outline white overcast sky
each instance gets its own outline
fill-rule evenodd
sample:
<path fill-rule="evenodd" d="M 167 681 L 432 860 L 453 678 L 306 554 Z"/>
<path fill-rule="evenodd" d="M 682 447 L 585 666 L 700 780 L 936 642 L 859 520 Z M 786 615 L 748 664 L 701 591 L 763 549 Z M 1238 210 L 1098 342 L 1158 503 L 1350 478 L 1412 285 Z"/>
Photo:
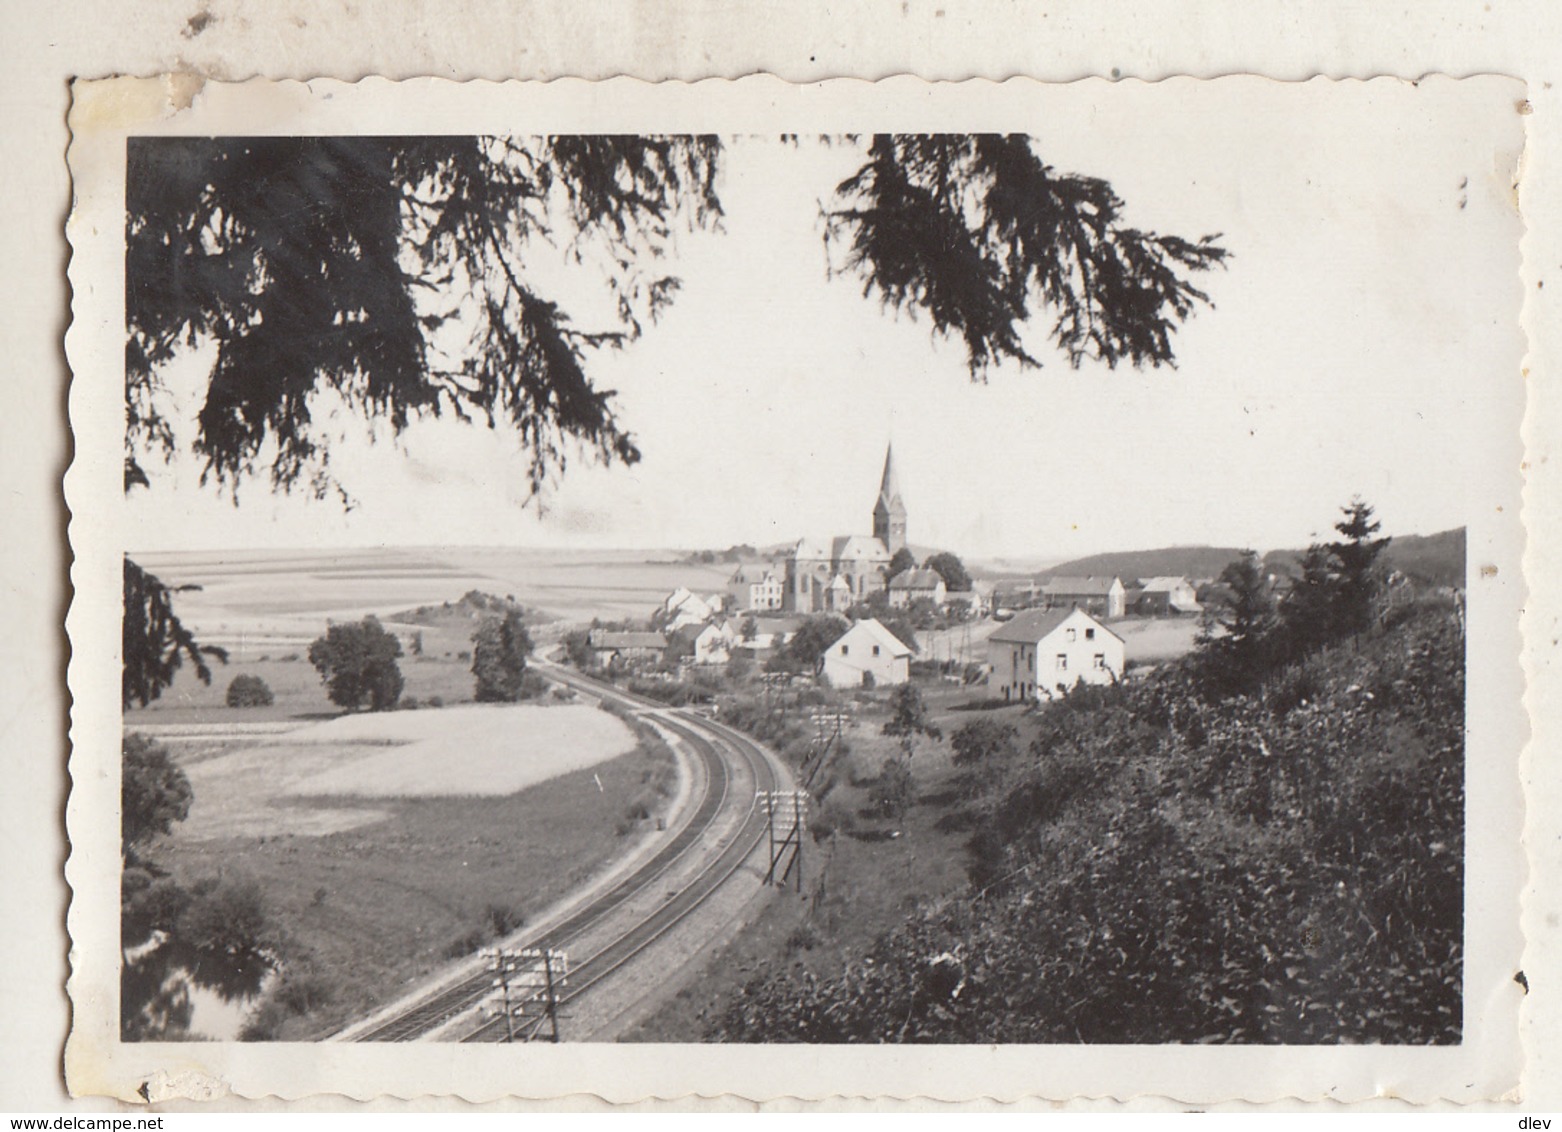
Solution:
<path fill-rule="evenodd" d="M 1101 550 L 1189 543 L 1291 547 L 1324 530 L 1353 492 L 1369 498 L 1391 533 L 1431 532 L 1469 522 L 1491 430 L 1508 428 L 1519 389 L 1519 222 L 1508 187 L 1522 134 L 1507 88 L 1488 84 L 1099 85 L 1048 92 L 1032 132 L 1049 165 L 1110 180 L 1135 226 L 1194 238 L 1219 231 L 1234 258 L 1200 282 L 1214 299 L 1175 337 L 1178 369 L 1074 368 L 1042 344 L 1043 370 L 994 369 L 985 385 L 972 384 L 958 343 L 933 341 L 926 325 L 883 312 L 852 277 L 826 280 L 818 201 L 861 161 L 859 150 L 740 137 L 728 144 L 721 186 L 725 232 L 681 237 L 675 269 L 685 286 L 668 316 L 625 352 L 603 354 L 592 366 L 645 455 L 637 467 L 603 469 L 576 462 L 539 511 L 525 502 L 525 460 L 510 437 L 446 421 L 414 426 L 399 445 L 364 443 L 354 426 L 331 460 L 357 506 L 271 496 L 262 481 L 247 486 L 236 509 L 212 488 L 198 489 L 193 461 L 161 470 L 127 502 L 138 549 L 438 544 L 711 547 L 867 531 L 886 441 L 894 441 L 913 543 L 972 555 L 1059 558 Z"/>

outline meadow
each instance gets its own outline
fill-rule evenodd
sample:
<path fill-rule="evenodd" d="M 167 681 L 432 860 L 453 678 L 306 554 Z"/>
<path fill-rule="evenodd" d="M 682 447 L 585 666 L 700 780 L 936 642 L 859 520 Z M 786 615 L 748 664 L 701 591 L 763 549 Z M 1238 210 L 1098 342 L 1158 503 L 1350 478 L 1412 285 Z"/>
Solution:
<path fill-rule="evenodd" d="M 448 549 L 376 548 L 343 551 L 259 550 L 136 553 L 135 560 L 170 585 L 201 587 L 177 594 L 177 612 L 203 641 L 254 655 L 304 650 L 329 620 L 355 619 L 371 613 L 384 618 L 415 607 L 457 600 L 470 589 L 508 596 L 532 610 L 538 620 L 584 621 L 644 616 L 679 584 L 704 593 L 722 588 L 732 571 L 731 565 L 690 563 L 673 552 L 650 550 L 569 551 L 542 549 L 461 547 Z"/>

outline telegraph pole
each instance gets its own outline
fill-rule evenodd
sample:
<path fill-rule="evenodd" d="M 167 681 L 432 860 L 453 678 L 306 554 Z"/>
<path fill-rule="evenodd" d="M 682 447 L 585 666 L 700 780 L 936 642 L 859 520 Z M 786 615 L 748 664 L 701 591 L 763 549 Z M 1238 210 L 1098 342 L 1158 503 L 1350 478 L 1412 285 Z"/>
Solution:
<path fill-rule="evenodd" d="M 527 1019 L 526 1008 L 529 1003 L 541 1003 L 543 1014 L 530 1034 L 535 1034 L 545 1022 L 550 1026 L 552 1043 L 560 1042 L 557 989 L 567 984 L 567 953 L 549 948 L 491 949 L 480 952 L 496 975 L 493 984 L 498 993 L 483 1003 L 483 1011 L 490 1017 L 502 1011 L 506 1024 L 506 1042 L 516 1041 L 515 1018 Z M 512 999 L 512 987 L 517 994 Z"/>
<path fill-rule="evenodd" d="M 806 825 L 806 805 L 809 797 L 805 790 L 790 791 L 760 791 L 756 800 L 766 811 L 770 845 L 769 865 L 763 881 L 767 884 L 776 883 L 783 887 L 796 868 L 796 889 L 802 890 L 803 835 Z M 778 819 L 790 828 L 785 828 L 779 843 L 776 839 Z M 780 880 L 776 881 L 777 869 L 781 867 Z"/>

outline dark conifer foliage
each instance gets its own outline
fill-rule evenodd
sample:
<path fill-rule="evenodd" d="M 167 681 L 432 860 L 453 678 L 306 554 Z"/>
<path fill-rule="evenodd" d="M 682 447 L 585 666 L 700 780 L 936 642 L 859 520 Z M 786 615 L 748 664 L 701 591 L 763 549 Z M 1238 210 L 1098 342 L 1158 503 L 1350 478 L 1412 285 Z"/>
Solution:
<path fill-rule="evenodd" d="M 861 277 L 866 295 L 877 294 L 888 308 L 928 314 L 937 333 L 962 338 L 973 378 L 1006 359 L 1032 367 L 1040 364 L 1024 345 L 1023 331 L 1038 305 L 1048 307 L 1054 316 L 1052 338 L 1076 368 L 1088 357 L 1115 366 L 1124 359 L 1137 366 L 1173 363 L 1172 331 L 1210 297 L 1187 278 L 1224 262 L 1229 254 L 1213 234 L 1194 241 L 1142 231 L 1122 223 L 1123 202 L 1103 179 L 1058 173 L 1040 159 L 1026 135 L 877 135 L 861 170 L 840 184 L 826 215 L 827 241 L 844 247 L 838 269 Z"/>
<path fill-rule="evenodd" d="M 329 453 L 313 419 L 326 391 L 359 415 L 399 431 L 417 416 L 446 412 L 514 428 L 530 457 L 534 491 L 564 467 L 570 441 L 607 460 L 635 461 L 639 452 L 613 416 L 610 392 L 595 388 L 585 370 L 590 350 L 629 341 L 672 298 L 678 280 L 658 273 L 676 222 L 711 225 L 720 214 L 714 188 L 718 143 L 703 138 L 571 137 L 526 140 L 474 137 L 134 138 L 127 159 L 127 485 L 145 482 L 142 450 L 172 451 L 178 441 L 161 402 L 158 369 L 184 347 L 213 342 L 217 353 L 192 445 L 205 462 L 204 475 L 232 490 L 263 461 L 274 488 L 342 491 L 329 474 Z M 531 260 L 550 244 L 601 273 L 615 312 L 605 327 L 582 330 L 533 277 Z"/>
<path fill-rule="evenodd" d="M 336 411 L 397 435 L 415 419 L 447 413 L 514 431 L 529 461 L 529 487 L 537 494 L 563 472 L 574 451 L 608 462 L 634 463 L 639 449 L 588 372 L 593 352 L 629 343 L 676 296 L 680 280 L 666 270 L 677 229 L 719 227 L 720 141 L 696 136 L 132 138 L 127 151 L 125 488 L 150 484 L 145 461 L 189 447 L 204 462 L 202 478 L 231 493 L 258 474 L 275 490 L 351 499 L 329 468 Z M 1053 308 L 1055 341 L 1077 367 L 1086 357 L 1138 365 L 1172 363 L 1171 333 L 1206 297 L 1187 277 L 1224 262 L 1227 253 L 1211 236 L 1195 242 L 1138 231 L 1121 223 L 1122 203 L 1103 180 L 1057 173 L 1038 159 L 1027 136 L 874 137 L 860 171 L 840 185 L 827 213 L 826 244 L 846 244 L 845 265 L 892 309 L 927 313 L 937 331 L 964 339 L 973 377 L 1004 358 L 1035 365 L 1020 336 L 1036 305 Z M 127 613 L 157 582 L 126 563 L 125 703 L 154 700 L 184 656 L 209 680 L 200 649 L 165 606 L 136 621 Z M 182 353 L 201 346 L 215 353 L 191 437 L 177 434 L 162 369 Z M 561 252 L 571 266 L 595 272 L 605 298 L 578 325 L 551 284 Z"/>
<path fill-rule="evenodd" d="M 208 657 L 226 663 L 226 651 L 216 646 L 201 645 L 175 614 L 170 597 L 173 590 L 126 558 L 124 562 L 122 641 L 122 707 L 127 710 L 135 705 L 144 706 L 157 698 L 172 681 L 185 660 L 189 660 L 202 682 L 209 684 L 212 678 Z"/>

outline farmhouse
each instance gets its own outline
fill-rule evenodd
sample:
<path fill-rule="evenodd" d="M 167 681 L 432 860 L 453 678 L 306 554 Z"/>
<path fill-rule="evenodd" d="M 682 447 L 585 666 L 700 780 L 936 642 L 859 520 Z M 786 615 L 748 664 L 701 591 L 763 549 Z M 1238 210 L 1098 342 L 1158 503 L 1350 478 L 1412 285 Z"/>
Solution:
<path fill-rule="evenodd" d="M 609 667 L 615 664 L 628 665 L 660 662 L 665 654 L 668 642 L 662 633 L 654 632 L 616 631 L 595 629 L 589 633 L 588 644 L 595 664 L 601 667 Z"/>
<path fill-rule="evenodd" d="M 725 622 L 683 626 L 670 634 L 669 650 L 681 660 L 698 665 L 713 665 L 722 664 L 729 660 L 736 638 L 731 621 Z"/>
<path fill-rule="evenodd" d="M 822 674 L 825 683 L 838 688 L 905 684 L 909 678 L 909 666 L 912 649 L 897 638 L 875 619 L 864 619 L 856 622 L 824 652 Z"/>
<path fill-rule="evenodd" d="M 1168 616 L 1182 614 L 1194 614 L 1201 611 L 1195 588 L 1186 577 L 1160 576 L 1141 580 L 1129 605 L 1136 613 L 1147 616 Z"/>
<path fill-rule="evenodd" d="M 1081 608 L 1099 617 L 1118 618 L 1124 616 L 1126 605 L 1126 589 L 1118 577 L 1090 576 L 1056 576 L 1041 585 L 1041 593 L 1045 605 L 1050 608 Z"/>
<path fill-rule="evenodd" d="M 946 587 L 941 574 L 930 568 L 924 567 L 904 570 L 889 582 L 888 603 L 894 608 L 904 608 L 919 600 L 928 600 L 940 606 L 944 604 L 946 597 Z"/>
<path fill-rule="evenodd" d="M 1079 683 L 1110 684 L 1121 678 L 1124 668 L 1124 641 L 1090 614 L 1079 608 L 1025 610 L 995 631 L 989 639 L 990 693 L 1009 701 L 1048 698 Z"/>

